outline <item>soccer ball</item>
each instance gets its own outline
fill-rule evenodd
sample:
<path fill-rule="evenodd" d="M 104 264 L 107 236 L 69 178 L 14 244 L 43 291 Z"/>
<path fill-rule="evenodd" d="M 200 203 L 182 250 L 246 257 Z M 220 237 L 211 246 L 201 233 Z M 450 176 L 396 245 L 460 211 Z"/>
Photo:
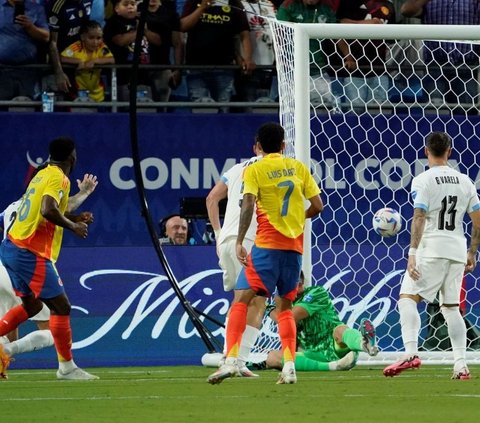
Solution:
<path fill-rule="evenodd" d="M 383 237 L 392 237 L 398 234 L 401 229 L 402 225 L 402 220 L 400 215 L 398 211 L 392 208 L 382 208 L 377 211 L 374 215 L 372 223 L 373 228 L 375 232 Z"/>

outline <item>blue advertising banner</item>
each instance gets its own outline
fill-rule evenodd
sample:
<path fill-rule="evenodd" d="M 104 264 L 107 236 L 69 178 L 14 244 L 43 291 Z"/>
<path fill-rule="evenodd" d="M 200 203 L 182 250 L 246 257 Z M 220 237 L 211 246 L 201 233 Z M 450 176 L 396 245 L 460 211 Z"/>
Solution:
<path fill-rule="evenodd" d="M 63 251 L 57 265 L 73 307 L 72 314 L 73 346 L 75 360 L 82 366 L 200 364 L 201 357 L 207 350 L 175 294 L 152 248 L 148 247 L 99 247 L 85 248 L 67 247 Z M 353 284 L 351 278 L 352 271 L 359 263 L 353 263 L 325 279 L 320 275 L 315 275 L 332 294 L 341 319 L 348 324 L 354 327 L 364 315 L 372 315 L 381 338 L 397 322 L 398 316 L 395 310 L 395 300 L 403 268 L 392 268 L 389 262 L 370 275 L 369 284 L 361 285 Z M 193 307 L 223 323 L 232 295 L 224 292 L 214 246 L 165 246 L 165 252 L 180 287 Z M 56 356 L 53 347 L 19 356 L 11 368 L 56 367 Z M 206 320 L 206 325 L 223 345 L 223 328 Z M 378 267 L 376 262 L 362 263 L 365 268 L 365 273 Z M 350 249 L 343 250 L 339 245 L 334 253 L 351 254 Z M 390 337 L 400 333 L 390 332 L 383 346 L 390 346 Z M 23 334 L 34 327 L 29 321 L 22 329 Z M 363 254 L 368 257 L 369 252 L 365 250 Z"/>
<path fill-rule="evenodd" d="M 127 114 L 115 114 L 5 113 L 0 115 L 0 177 L 3 183 L 0 199 L 0 210 L 21 196 L 31 169 L 46 161 L 48 142 L 55 137 L 68 134 L 76 140 L 78 153 L 78 165 L 72 178 L 72 193 L 76 192 L 75 181 L 88 172 L 98 176 L 99 186 L 81 209 L 93 211 L 95 220 L 85 241 L 66 231 L 58 267 L 73 306 L 72 321 L 75 359 L 81 366 L 198 364 L 206 349 L 174 293 L 149 240 L 135 185 Z M 451 162 L 477 182 L 480 178 L 473 143 L 479 140 L 472 128 L 479 123 L 479 117 L 471 117 L 468 125 L 451 124 L 453 118 L 437 118 L 434 124 L 425 118 L 352 116 L 332 116 L 314 124 L 318 148 L 312 151 L 312 163 L 328 205 L 313 227 L 316 248 L 313 253 L 313 279 L 329 288 L 342 320 L 353 327 L 364 316 L 371 317 L 378 328 L 381 350 L 401 349 L 396 301 L 405 263 L 404 249 L 408 242 L 408 231 L 403 231 L 398 238 L 380 241 L 371 229 L 371 211 L 386 205 L 397 205 L 406 223 L 412 212 L 408 195 L 411 179 L 424 169 L 425 161 L 419 155 L 426 135 L 433 129 L 449 129 L 456 142 Z M 234 164 L 251 155 L 255 132 L 259 125 L 272 119 L 272 115 L 139 114 L 139 145 L 149 209 L 155 222 L 167 215 L 178 211 L 181 197 L 205 197 L 220 175 Z M 165 252 L 180 286 L 188 301 L 197 309 L 223 322 L 232 295 L 224 293 L 214 245 L 197 245 L 184 247 L 166 246 Z M 56 355 L 52 348 L 19 357 L 12 367 L 56 367 Z M 206 323 L 222 343 L 223 330 L 211 322 Z M 474 289 L 469 300 L 471 304 L 480 305 L 479 291 Z M 22 332 L 32 328 L 29 322 Z M 195 237 L 201 240 L 200 229 Z M 480 310 L 472 310 L 477 317 Z"/>

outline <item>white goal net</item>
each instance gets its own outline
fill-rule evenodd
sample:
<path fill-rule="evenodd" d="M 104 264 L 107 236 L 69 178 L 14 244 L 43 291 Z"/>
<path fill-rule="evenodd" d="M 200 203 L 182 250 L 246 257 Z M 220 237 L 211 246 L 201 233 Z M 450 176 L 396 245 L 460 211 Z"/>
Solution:
<path fill-rule="evenodd" d="M 458 58 L 454 56 L 447 41 L 427 40 L 480 40 L 480 28 L 459 26 L 321 24 L 290 24 L 273 21 L 272 26 L 276 48 L 280 98 L 280 119 L 286 130 L 291 154 L 310 165 L 323 190 L 324 212 L 311 223 L 311 248 L 306 248 L 305 271 L 311 273 L 311 284 L 322 284 L 329 290 L 342 320 L 351 327 L 357 327 L 361 318 L 367 317 L 376 325 L 381 354 L 373 359 L 361 354 L 360 363 L 370 364 L 395 360 L 403 350 L 398 311 L 396 307 L 401 279 L 406 263 L 412 207 L 409 192 L 411 179 L 425 169 L 426 161 L 423 150 L 425 136 L 435 130 L 448 132 L 454 140 L 454 152 L 449 163 L 480 184 L 479 166 L 476 159 L 480 144 L 480 123 L 478 113 L 478 45 L 474 42 L 456 41 L 454 47 L 465 53 Z M 452 359 L 445 325 L 436 305 L 420 306 L 422 327 L 419 345 L 424 363 L 448 362 Z M 480 362 L 480 290 L 477 271 L 465 276 L 461 305 L 468 327 L 468 360 Z M 383 207 L 397 208 L 403 218 L 403 229 L 397 237 L 383 239 L 371 230 L 373 213 Z M 357 69 L 352 72 L 345 68 L 345 62 L 337 47 L 339 39 L 356 39 Z M 275 335 L 263 334 L 256 352 L 275 341 Z M 324 56 L 326 65 L 318 67 L 318 54 Z"/>

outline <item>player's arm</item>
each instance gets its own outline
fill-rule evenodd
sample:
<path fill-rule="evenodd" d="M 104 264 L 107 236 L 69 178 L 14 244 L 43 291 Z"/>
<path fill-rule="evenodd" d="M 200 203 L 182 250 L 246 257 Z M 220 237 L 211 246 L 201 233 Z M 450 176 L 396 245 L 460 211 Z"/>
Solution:
<path fill-rule="evenodd" d="M 42 216 L 46 219 L 52 223 L 56 225 L 70 230 L 78 236 L 85 239 L 88 233 L 87 224 L 84 222 L 75 222 L 63 215 L 58 206 L 57 200 L 49 195 L 44 195 L 42 198 L 41 208 L 40 211 Z"/>
<path fill-rule="evenodd" d="M 75 211 L 88 197 L 95 189 L 98 184 L 97 177 L 91 174 L 85 174 L 82 180 L 77 179 L 77 185 L 80 192 L 68 198 L 67 213 L 71 213 Z"/>
<path fill-rule="evenodd" d="M 214 231 L 216 241 L 218 238 L 220 233 L 221 227 L 220 219 L 219 202 L 227 197 L 228 193 L 228 186 L 221 180 L 219 180 L 209 193 L 206 199 L 206 205 L 208 217 Z"/>
<path fill-rule="evenodd" d="M 469 214 L 472 224 L 471 237 L 470 246 L 467 253 L 467 264 L 465 268 L 465 272 L 469 272 L 473 271 L 476 265 L 476 259 L 479 243 L 480 245 L 480 210 L 477 210 L 470 213 Z"/>
<path fill-rule="evenodd" d="M 416 251 L 420 243 L 424 231 L 426 220 L 426 210 L 419 208 L 415 208 L 411 227 L 411 235 L 410 248 L 408 258 L 407 270 L 412 278 L 413 280 L 418 280 L 420 276 L 419 270 L 417 269 L 416 262 Z"/>
<path fill-rule="evenodd" d="M 58 32 L 54 31 L 50 31 L 50 38 L 48 48 L 49 56 L 51 61 L 55 76 L 57 85 L 59 90 L 62 91 L 67 92 L 71 85 L 67 75 L 64 72 L 61 63 L 60 54 L 58 50 L 57 44 L 58 40 Z"/>
<path fill-rule="evenodd" d="M 255 195 L 248 193 L 243 196 L 241 209 L 240 213 L 239 230 L 237 237 L 236 245 L 236 249 L 237 257 L 241 264 L 245 266 L 247 258 L 247 252 L 243 245 L 243 241 L 251 223 L 254 211 L 256 199 Z"/>
<path fill-rule="evenodd" d="M 308 199 L 309 203 L 310 201 L 310 205 L 308 208 L 305 212 L 305 218 L 312 218 L 316 216 L 323 211 L 324 206 L 320 196 L 319 194 Z"/>

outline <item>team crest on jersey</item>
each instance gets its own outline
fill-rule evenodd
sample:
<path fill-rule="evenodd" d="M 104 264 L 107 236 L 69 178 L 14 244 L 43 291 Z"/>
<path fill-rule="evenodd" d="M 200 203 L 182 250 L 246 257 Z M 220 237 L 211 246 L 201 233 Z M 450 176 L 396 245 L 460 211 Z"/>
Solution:
<path fill-rule="evenodd" d="M 227 5 L 226 6 L 222 6 L 222 11 L 224 11 L 226 13 L 230 13 L 231 9 L 231 7 Z"/>
<path fill-rule="evenodd" d="M 309 303 L 311 303 L 313 301 L 313 297 L 309 294 L 305 295 L 302 299 L 302 302 Z"/>

